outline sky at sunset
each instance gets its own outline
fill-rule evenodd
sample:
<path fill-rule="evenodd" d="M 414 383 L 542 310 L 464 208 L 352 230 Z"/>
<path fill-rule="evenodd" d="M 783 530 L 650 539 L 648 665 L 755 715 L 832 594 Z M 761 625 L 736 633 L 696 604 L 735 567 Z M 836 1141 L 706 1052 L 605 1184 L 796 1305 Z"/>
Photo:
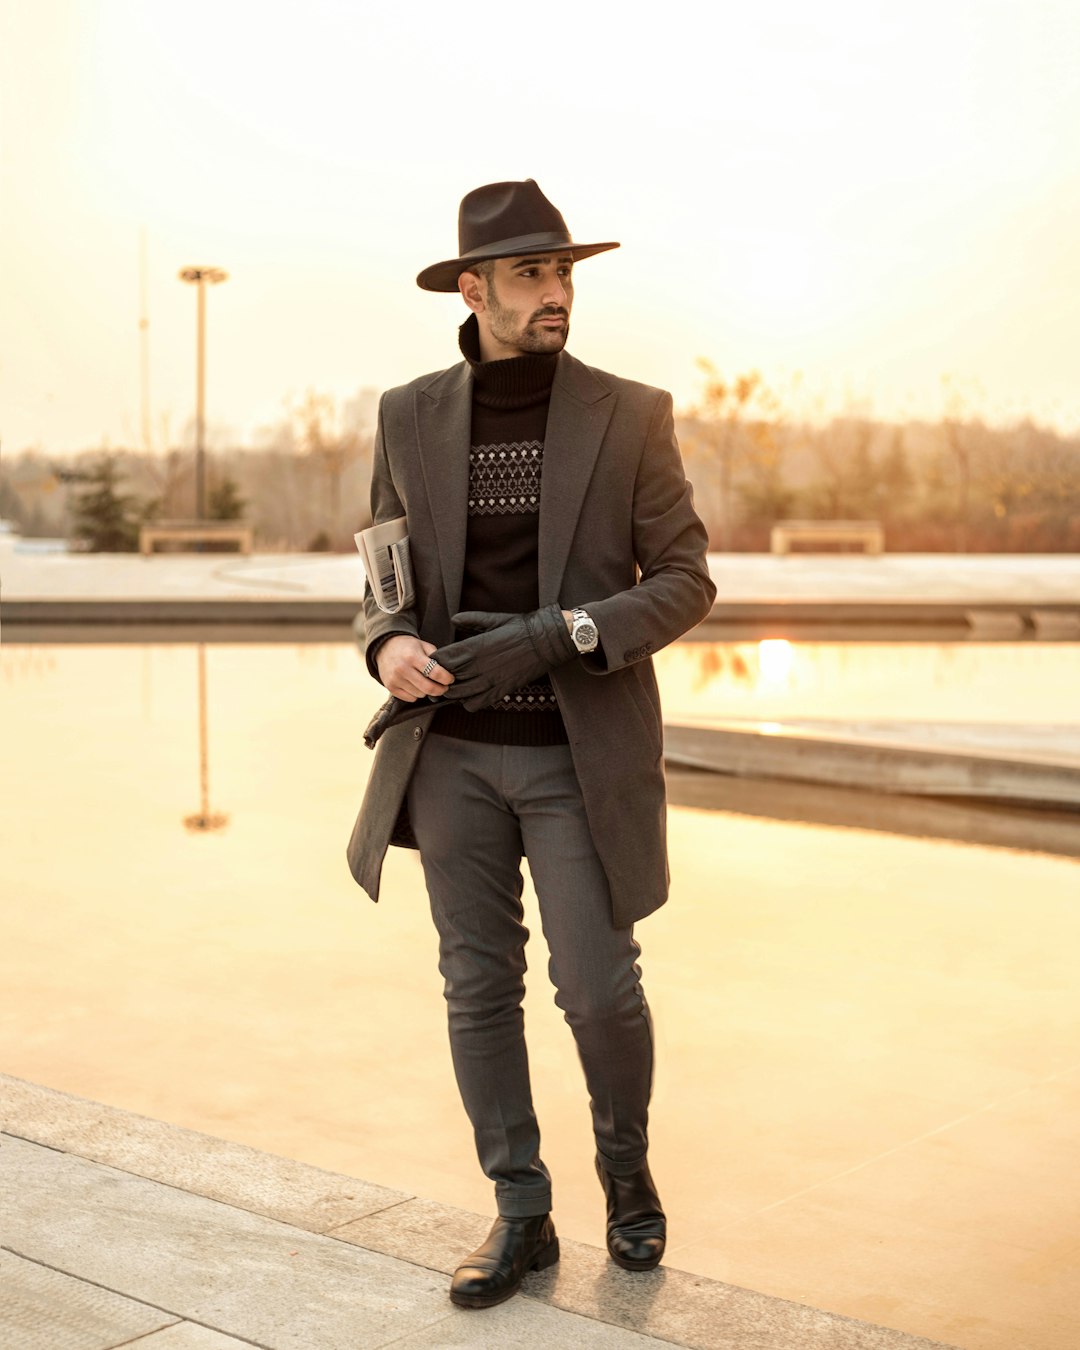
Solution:
<path fill-rule="evenodd" d="M 0 436 L 5 451 L 143 444 L 139 351 L 140 237 L 145 230 L 151 370 L 150 427 L 154 448 L 181 440 L 194 403 L 195 293 L 176 278 L 187 264 L 219 265 L 230 279 L 210 292 L 207 408 L 212 444 L 251 444 L 310 388 L 347 400 L 363 387 L 385 388 L 454 362 L 461 300 L 420 292 L 413 279 L 422 266 L 455 255 L 457 203 L 465 191 L 487 181 L 534 176 L 581 241 L 620 239 L 623 247 L 580 264 L 570 348 L 586 362 L 668 388 L 685 407 L 699 390 L 698 355 L 730 373 L 757 366 L 801 416 L 853 408 L 893 417 L 940 415 L 947 373 L 967 409 L 999 422 L 1028 414 L 1067 428 L 1080 427 L 1080 13 L 1076 0 L 936 0 L 631 6 L 582 2 L 544 18 L 535 7 L 318 0 L 288 4 L 198 0 L 0 0 Z"/>

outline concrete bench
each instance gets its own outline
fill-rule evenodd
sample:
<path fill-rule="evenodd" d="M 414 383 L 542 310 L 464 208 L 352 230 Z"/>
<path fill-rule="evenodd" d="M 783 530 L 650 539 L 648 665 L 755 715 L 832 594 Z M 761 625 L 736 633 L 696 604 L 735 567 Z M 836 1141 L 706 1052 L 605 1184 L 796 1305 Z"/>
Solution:
<path fill-rule="evenodd" d="M 240 522 L 226 521 L 164 520 L 141 526 L 139 539 L 140 553 L 144 556 L 150 556 L 157 542 L 235 542 L 243 554 L 251 554 L 253 544 L 253 526 Z"/>
<path fill-rule="evenodd" d="M 771 551 L 775 554 L 786 555 L 791 551 L 791 543 L 820 544 L 824 543 L 855 544 L 863 545 L 870 554 L 882 554 L 884 547 L 884 530 L 878 521 L 836 520 L 784 520 L 776 523 L 771 529 Z"/>

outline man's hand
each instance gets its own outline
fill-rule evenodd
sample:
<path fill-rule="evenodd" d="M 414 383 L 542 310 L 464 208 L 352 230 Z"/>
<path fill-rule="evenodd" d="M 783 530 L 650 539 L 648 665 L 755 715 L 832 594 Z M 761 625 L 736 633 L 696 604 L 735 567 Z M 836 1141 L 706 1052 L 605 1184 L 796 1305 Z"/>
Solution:
<path fill-rule="evenodd" d="M 423 696 L 441 696 L 454 681 L 454 675 L 439 665 L 434 665 L 427 676 L 422 673 L 436 650 L 435 646 L 418 638 L 403 634 L 398 634 L 386 639 L 379 647 L 375 658 L 380 680 L 390 693 L 406 702 L 414 702 Z"/>
<path fill-rule="evenodd" d="M 556 604 L 523 615 L 495 614 L 470 611 L 453 616 L 454 625 L 473 634 L 438 651 L 439 661 L 455 675 L 456 688 L 447 694 L 448 701 L 461 702 L 468 712 L 491 706 L 509 694 L 573 658 L 576 653 L 563 613 Z"/>

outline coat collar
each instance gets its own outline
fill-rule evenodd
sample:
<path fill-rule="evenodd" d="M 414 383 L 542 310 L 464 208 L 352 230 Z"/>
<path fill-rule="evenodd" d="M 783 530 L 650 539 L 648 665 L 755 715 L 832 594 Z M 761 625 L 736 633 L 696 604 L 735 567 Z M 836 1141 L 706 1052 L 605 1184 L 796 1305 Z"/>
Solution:
<path fill-rule="evenodd" d="M 584 497 L 616 399 L 615 390 L 581 362 L 565 351 L 561 352 L 552 387 L 545 438 L 539 529 L 539 604 L 555 603 Z M 451 616 L 459 609 L 465 554 L 473 375 L 464 361 L 433 377 L 415 395 L 416 428 L 424 477 L 436 535 L 448 611 Z"/>

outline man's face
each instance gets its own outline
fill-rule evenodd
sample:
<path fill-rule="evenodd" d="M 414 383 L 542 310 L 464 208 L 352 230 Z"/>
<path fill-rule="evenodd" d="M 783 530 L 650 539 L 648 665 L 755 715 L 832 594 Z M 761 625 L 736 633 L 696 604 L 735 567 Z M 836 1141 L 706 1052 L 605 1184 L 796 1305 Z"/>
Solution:
<path fill-rule="evenodd" d="M 478 308 L 469 302 L 477 314 L 480 327 L 483 359 L 500 359 L 531 353 L 556 353 L 566 344 L 573 298 L 572 258 L 568 253 L 495 259 L 493 276 L 478 278 L 481 303 Z"/>

